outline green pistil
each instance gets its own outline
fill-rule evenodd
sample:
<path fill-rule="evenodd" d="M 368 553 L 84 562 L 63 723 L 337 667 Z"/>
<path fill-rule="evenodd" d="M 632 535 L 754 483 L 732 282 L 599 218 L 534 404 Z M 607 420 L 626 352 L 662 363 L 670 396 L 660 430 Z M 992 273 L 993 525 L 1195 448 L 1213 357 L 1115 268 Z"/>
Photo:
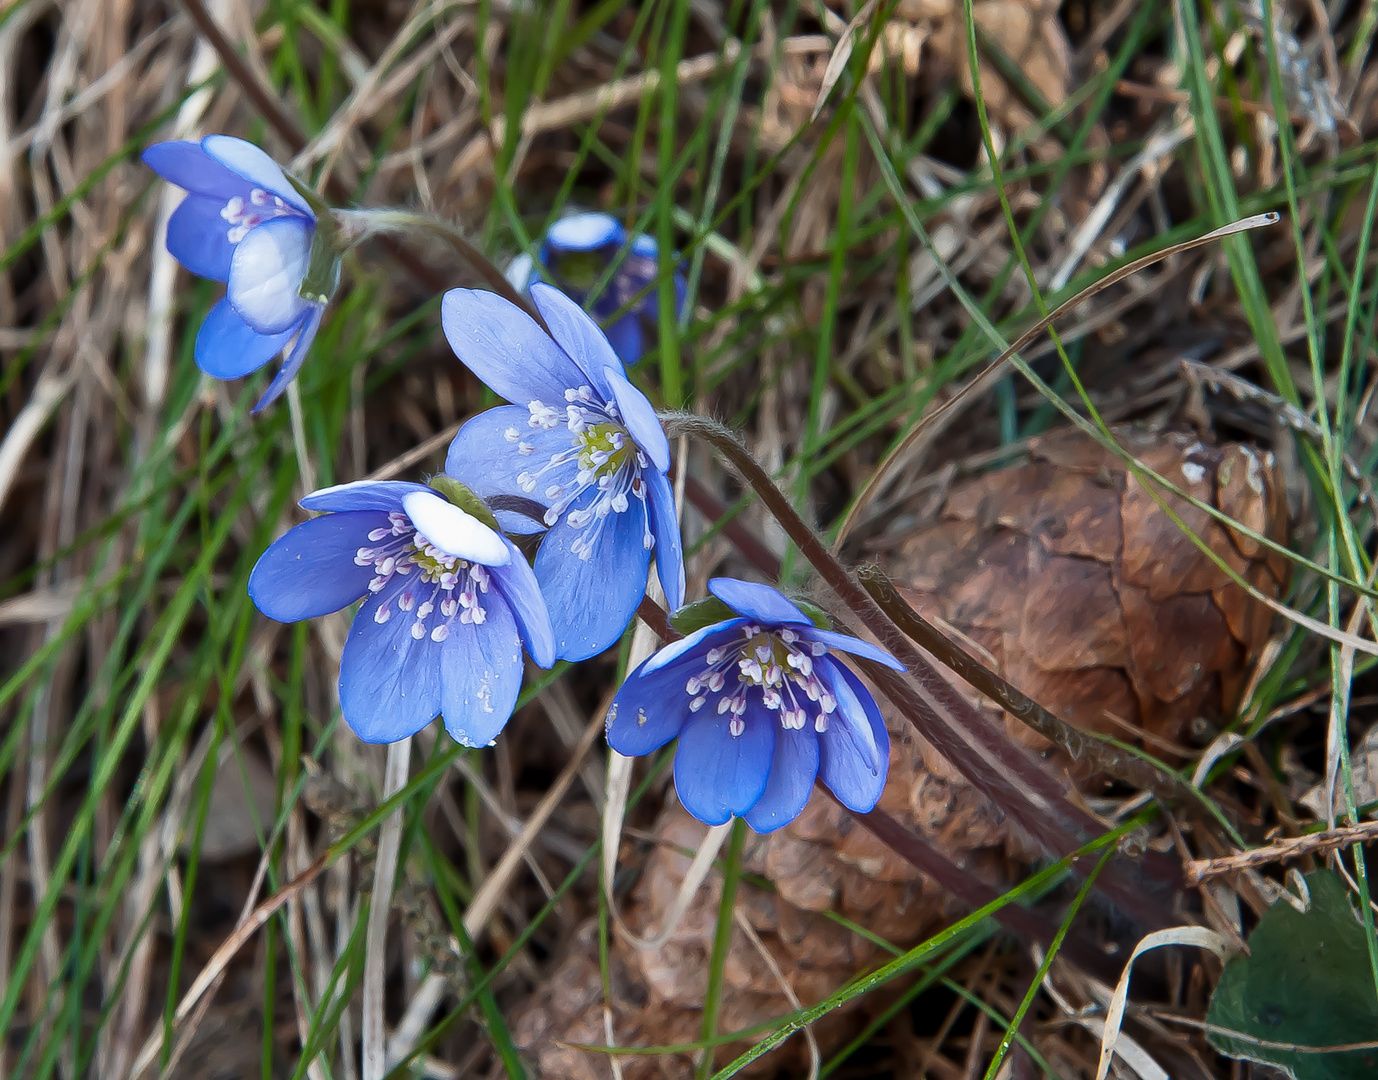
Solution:
<path fill-rule="evenodd" d="M 599 475 L 615 474 L 627 460 L 632 451 L 632 443 L 622 427 L 609 421 L 585 429 L 578 437 L 581 441 L 579 460 L 581 468 Z M 594 466 L 593 455 L 600 451 L 611 456 L 600 466 Z M 615 449 L 615 435 L 623 435 L 622 449 Z"/>

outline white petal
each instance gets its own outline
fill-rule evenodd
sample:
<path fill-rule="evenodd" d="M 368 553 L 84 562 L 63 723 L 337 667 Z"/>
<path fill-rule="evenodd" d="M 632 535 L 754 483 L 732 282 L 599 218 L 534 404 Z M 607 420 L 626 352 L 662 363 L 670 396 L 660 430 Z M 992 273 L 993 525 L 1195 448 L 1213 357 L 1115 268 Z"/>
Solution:
<path fill-rule="evenodd" d="M 535 277 L 535 264 L 531 256 L 527 254 L 520 254 L 513 259 L 505 271 L 505 276 L 509 283 L 519 292 L 526 291 Z"/>
<path fill-rule="evenodd" d="M 512 558 L 509 548 L 498 534 L 459 507 L 431 492 L 411 492 L 403 497 L 403 508 L 419 532 L 436 547 L 450 555 L 489 566 L 505 566 Z"/>
<path fill-rule="evenodd" d="M 308 266 L 313 229 L 309 223 L 293 217 L 281 217 L 255 227 L 237 245 L 231 261 L 228 295 L 232 306 L 250 327 L 261 333 L 280 333 L 299 320 L 307 302 L 298 293 Z"/>

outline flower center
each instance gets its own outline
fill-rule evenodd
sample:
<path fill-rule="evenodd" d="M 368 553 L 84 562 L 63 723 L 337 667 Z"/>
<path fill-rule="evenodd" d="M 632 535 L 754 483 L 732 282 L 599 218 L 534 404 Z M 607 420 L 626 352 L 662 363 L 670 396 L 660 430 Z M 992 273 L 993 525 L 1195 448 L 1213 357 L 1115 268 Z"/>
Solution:
<path fill-rule="evenodd" d="M 830 718 L 838 702 L 814 672 L 813 659 L 828 652 L 823 644 L 805 640 L 789 628 L 767 630 L 750 623 L 742 628 L 743 641 L 714 647 L 706 653 L 707 668 L 688 679 L 684 690 L 691 696 L 690 711 L 697 712 L 706 705 L 710 696 L 717 696 L 717 714 L 732 713 L 728 731 L 735 737 L 744 733 L 748 695 L 759 690 L 763 706 L 780 714 L 782 727 L 802 731 L 812 715 L 815 732 L 826 732 Z M 734 684 L 729 686 L 729 676 L 735 674 Z"/>
<path fill-rule="evenodd" d="M 570 447 L 552 454 L 544 464 L 519 472 L 515 480 L 525 493 L 538 491 L 551 503 L 543 516 L 547 527 L 553 526 L 562 518 L 579 533 L 570 544 L 570 550 L 585 560 L 590 559 L 605 522 L 610 515 L 627 513 L 635 501 L 640 504 L 643 524 L 643 547 L 653 549 L 654 541 L 645 507 L 646 486 L 641 474 L 650 462 L 628 434 L 615 404 L 597 399 L 588 385 L 565 391 L 566 406 L 563 413 L 552 405 L 536 400 L 529 402 L 529 428 L 554 432 L 563 422 L 570 435 Z M 536 447 L 514 426 L 505 432 L 505 439 L 520 456 L 534 456 Z M 583 498 L 591 488 L 596 492 L 592 498 Z"/>
<path fill-rule="evenodd" d="M 229 226 L 226 236 L 229 243 L 236 244 L 242 240 L 250 230 L 268 220 L 298 213 L 279 197 L 259 188 L 252 188 L 248 202 L 242 196 L 232 196 L 219 213 Z"/>
<path fill-rule="evenodd" d="M 380 624 L 388 622 L 395 610 L 413 617 L 410 634 L 417 641 L 429 635 L 433 642 L 444 641 L 455 618 L 464 624 L 482 625 L 487 616 L 479 597 L 489 591 L 490 580 L 487 567 L 448 554 L 435 547 L 400 510 L 389 512 L 389 525 L 372 530 L 368 535 L 369 545 L 357 548 L 354 562 L 361 567 L 372 565 L 375 573 L 368 586 L 370 593 L 380 593 L 400 578 L 395 594 L 390 595 L 375 608 L 374 621 Z"/>

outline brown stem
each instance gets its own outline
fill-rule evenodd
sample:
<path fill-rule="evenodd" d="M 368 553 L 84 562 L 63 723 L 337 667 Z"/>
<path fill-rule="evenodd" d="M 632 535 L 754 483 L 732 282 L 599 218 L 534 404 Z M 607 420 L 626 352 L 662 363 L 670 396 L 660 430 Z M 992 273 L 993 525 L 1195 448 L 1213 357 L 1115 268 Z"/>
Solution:
<path fill-rule="evenodd" d="M 974 687 L 1034 731 L 1058 745 L 1075 760 L 1088 762 L 1096 769 L 1140 788 L 1152 791 L 1161 798 L 1192 798 L 1196 794 L 1175 775 L 1098 739 L 1058 718 L 948 639 L 905 601 L 889 578 L 878 566 L 861 566 L 856 572 L 858 580 L 880 607 L 905 634 Z"/>
<path fill-rule="evenodd" d="M 973 909 L 982 907 L 999 898 L 999 891 L 949 859 L 924 837 L 910 830 L 883 810 L 874 810 L 866 814 L 853 814 L 877 839 Z M 1088 973 L 1108 983 L 1118 979 L 1122 965 L 1076 932 L 1068 932 L 1061 952 Z M 1015 904 L 1008 904 L 995 912 L 993 918 L 1026 940 L 1048 947 L 1056 937 L 1057 927 L 1040 914 Z"/>
<path fill-rule="evenodd" d="M 235 82 L 257 111 L 270 125 L 294 154 L 300 153 L 309 143 L 306 135 L 271 92 L 262 84 L 246 61 L 238 53 L 200 0 L 182 0 L 183 6 L 203 36 L 215 51 Z M 486 257 L 451 229 L 444 226 L 445 238 L 492 290 L 524 310 L 545 330 L 544 322 L 529 301 L 514 289 L 499 269 Z M 424 263 L 411 251 L 390 237 L 381 237 L 380 242 L 429 292 L 440 292 L 450 284 Z M 337 206 L 352 202 L 351 193 L 333 173 L 327 180 L 326 194 Z"/>

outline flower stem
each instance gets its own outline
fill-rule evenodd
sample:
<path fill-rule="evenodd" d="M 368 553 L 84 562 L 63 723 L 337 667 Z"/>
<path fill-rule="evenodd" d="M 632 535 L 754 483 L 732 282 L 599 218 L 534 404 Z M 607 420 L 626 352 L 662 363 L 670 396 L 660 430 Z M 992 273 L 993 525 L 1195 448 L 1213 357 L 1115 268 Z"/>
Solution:
<path fill-rule="evenodd" d="M 459 229 L 437 217 L 411 211 L 389 209 L 334 210 L 335 221 L 346 239 L 352 246 L 374 236 L 396 233 L 419 233 L 432 235 L 445 241 L 482 277 L 490 289 L 527 313 L 549 334 L 548 328 L 533 304 L 514 287 L 489 259 L 470 244 Z"/>

